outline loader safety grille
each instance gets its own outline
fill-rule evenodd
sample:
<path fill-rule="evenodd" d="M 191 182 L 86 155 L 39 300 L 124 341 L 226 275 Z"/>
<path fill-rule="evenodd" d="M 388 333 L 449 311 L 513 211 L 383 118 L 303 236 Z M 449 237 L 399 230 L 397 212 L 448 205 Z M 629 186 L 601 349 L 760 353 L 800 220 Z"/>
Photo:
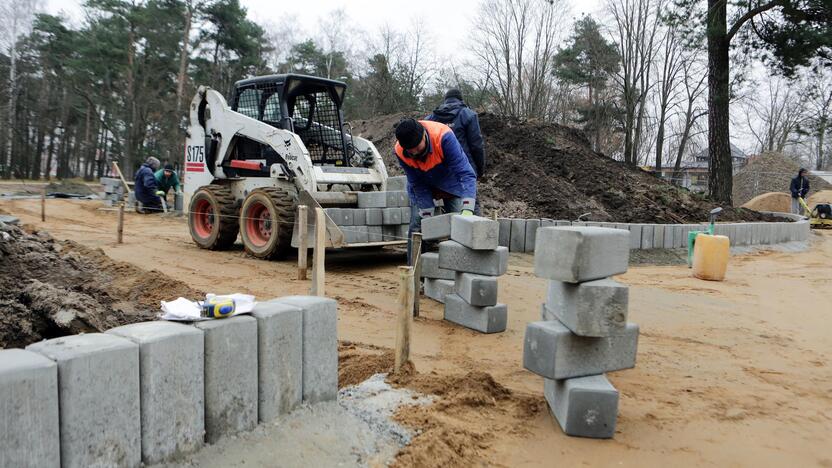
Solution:
<path fill-rule="evenodd" d="M 301 138 L 308 150 L 310 157 L 315 164 L 333 164 L 339 166 L 348 166 L 343 136 L 340 130 L 341 125 L 338 107 L 327 92 L 318 92 L 311 94 L 298 95 L 289 105 L 289 112 L 292 119 L 295 131 Z"/>

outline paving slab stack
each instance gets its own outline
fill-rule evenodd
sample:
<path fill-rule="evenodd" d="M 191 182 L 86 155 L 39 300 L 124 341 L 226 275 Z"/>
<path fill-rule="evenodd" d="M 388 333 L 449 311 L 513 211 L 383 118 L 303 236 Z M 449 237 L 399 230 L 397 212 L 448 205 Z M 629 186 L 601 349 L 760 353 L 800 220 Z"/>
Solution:
<path fill-rule="evenodd" d="M 270 422 L 302 405 L 335 400 L 338 391 L 337 304 L 333 299 L 305 296 L 291 296 L 258 303 L 251 314 L 190 324 L 158 321 L 121 326 L 104 332 L 75 335 L 42 341 L 21 349 L 0 350 L 0 443 L 0 466 L 76 467 L 99 466 L 129 467 L 168 462 L 210 444 Z"/>
<path fill-rule="evenodd" d="M 440 241 L 438 252 L 422 254 L 422 275 L 425 280 L 425 295 L 445 304 L 444 319 L 483 333 L 497 333 L 505 330 L 507 321 L 507 306 L 497 302 L 498 285 L 497 278 L 506 272 L 508 261 L 508 248 L 499 246 L 499 225 L 497 221 L 475 216 L 466 216 L 450 213 L 422 219 L 422 236 L 425 241 Z"/>
<path fill-rule="evenodd" d="M 546 301 L 541 308 L 541 321 L 529 323 L 526 328 L 523 359 L 524 367 L 544 378 L 544 394 L 552 414 L 567 435 L 594 438 L 610 438 L 614 435 L 618 411 L 619 393 L 605 377 L 605 373 L 635 367 L 639 329 L 636 324 L 628 323 L 628 287 L 609 278 L 627 271 L 629 257 L 630 233 L 624 230 L 596 227 L 547 227 L 536 230 L 535 275 L 549 281 Z"/>
<path fill-rule="evenodd" d="M 103 192 L 98 193 L 99 197 L 103 199 L 105 206 L 115 206 L 124 199 L 124 186 L 120 178 L 100 177 L 100 183 L 103 188 Z"/>
<path fill-rule="evenodd" d="M 325 211 L 332 221 L 341 228 L 347 243 L 363 243 L 397 241 L 407 240 L 411 213 L 410 202 L 406 187 L 406 177 L 400 176 L 387 178 L 387 191 L 365 192 L 357 192 L 358 208 L 326 208 Z"/>

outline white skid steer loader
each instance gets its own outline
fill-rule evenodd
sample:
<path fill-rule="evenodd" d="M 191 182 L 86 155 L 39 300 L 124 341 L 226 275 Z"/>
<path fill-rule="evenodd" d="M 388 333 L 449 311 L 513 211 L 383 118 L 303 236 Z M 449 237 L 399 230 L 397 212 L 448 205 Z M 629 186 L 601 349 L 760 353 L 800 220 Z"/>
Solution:
<path fill-rule="evenodd" d="M 356 207 L 358 191 L 386 191 L 387 171 L 378 151 L 370 141 L 345 133 L 341 108 L 346 88 L 343 82 L 301 75 L 287 74 L 258 77 L 239 81 L 233 87 L 230 106 L 217 90 L 201 86 L 192 101 L 185 156 L 185 202 L 189 208 L 188 222 L 192 238 L 199 247 L 216 250 L 229 248 L 236 240 L 239 233 L 247 253 L 259 258 L 280 258 L 298 245 L 296 211 L 298 204 L 308 205 L 311 225 L 316 207 Z M 327 216 L 327 245 L 331 247 L 375 246 L 404 243 L 401 238 L 372 242 L 347 243 L 341 228 Z"/>

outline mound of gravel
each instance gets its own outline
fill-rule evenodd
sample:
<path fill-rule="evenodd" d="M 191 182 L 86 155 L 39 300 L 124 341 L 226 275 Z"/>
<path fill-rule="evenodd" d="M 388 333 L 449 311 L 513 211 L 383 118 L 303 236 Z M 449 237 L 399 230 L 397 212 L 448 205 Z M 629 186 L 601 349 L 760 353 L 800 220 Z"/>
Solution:
<path fill-rule="evenodd" d="M 793 160 L 779 153 L 766 153 L 750 159 L 747 165 L 733 177 L 733 201 L 736 206 L 742 205 L 759 195 L 771 192 L 789 192 L 791 179 L 797 175 L 800 165 Z M 811 193 L 819 191 L 832 189 L 832 185 L 820 178 L 810 175 L 809 177 Z"/>

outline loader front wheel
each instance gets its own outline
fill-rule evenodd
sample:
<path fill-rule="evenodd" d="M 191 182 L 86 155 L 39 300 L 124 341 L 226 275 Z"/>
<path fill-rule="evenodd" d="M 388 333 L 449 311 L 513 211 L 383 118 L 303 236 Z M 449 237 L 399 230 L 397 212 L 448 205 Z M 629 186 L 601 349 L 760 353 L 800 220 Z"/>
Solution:
<path fill-rule="evenodd" d="M 241 210 L 241 235 L 245 249 L 249 254 L 257 258 L 268 259 L 277 259 L 285 257 L 291 251 L 291 241 L 295 216 L 294 209 L 295 201 L 287 192 L 274 188 L 263 188 L 252 191 L 244 201 Z"/>
<path fill-rule="evenodd" d="M 189 229 L 193 240 L 201 248 L 213 250 L 224 250 L 230 248 L 236 240 L 239 230 L 238 214 L 235 208 L 235 200 L 230 190 L 220 186 L 206 186 L 201 188 L 192 196 L 189 207 Z"/>

